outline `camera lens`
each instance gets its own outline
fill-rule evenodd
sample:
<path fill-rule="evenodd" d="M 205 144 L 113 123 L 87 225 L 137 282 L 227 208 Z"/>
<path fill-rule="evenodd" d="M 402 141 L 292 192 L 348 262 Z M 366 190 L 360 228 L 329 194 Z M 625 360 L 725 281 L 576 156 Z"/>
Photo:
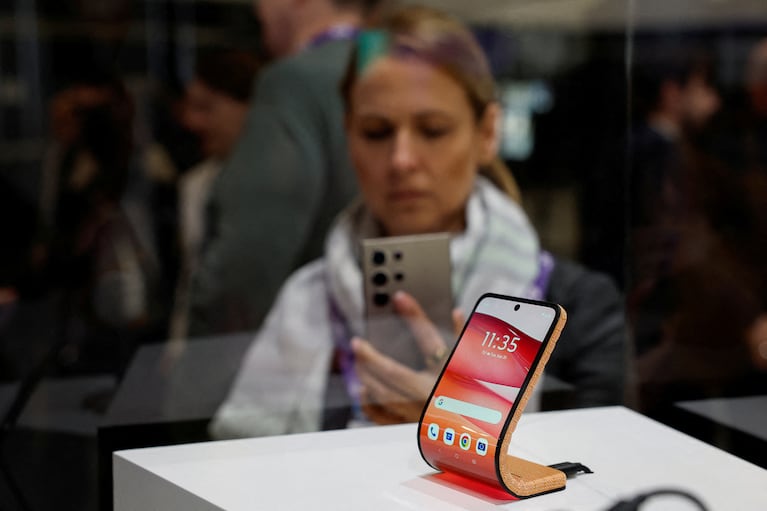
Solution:
<path fill-rule="evenodd" d="M 380 306 L 384 306 L 388 304 L 389 302 L 389 295 L 386 293 L 375 293 L 373 296 L 373 301 L 375 305 Z"/>
<path fill-rule="evenodd" d="M 518 311 L 520 309 L 520 305 L 518 304 L 516 304 L 514 308 L 515 311 Z"/>
<path fill-rule="evenodd" d="M 373 252 L 372 259 L 373 264 L 377 265 L 381 265 L 385 263 L 386 259 L 385 253 L 383 251 L 377 250 Z"/>
<path fill-rule="evenodd" d="M 377 286 L 382 286 L 386 284 L 388 282 L 388 278 L 386 274 L 382 272 L 376 272 L 372 277 L 372 282 Z"/>

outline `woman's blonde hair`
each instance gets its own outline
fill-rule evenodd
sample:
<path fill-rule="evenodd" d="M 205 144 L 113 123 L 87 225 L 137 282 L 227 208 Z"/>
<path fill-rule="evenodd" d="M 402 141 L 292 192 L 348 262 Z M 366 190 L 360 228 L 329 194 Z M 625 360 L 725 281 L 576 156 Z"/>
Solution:
<path fill-rule="evenodd" d="M 497 102 L 495 84 L 490 67 L 483 51 L 473 34 L 458 20 L 442 12 L 426 7 L 408 6 L 383 16 L 373 29 L 361 32 L 353 52 L 341 88 L 347 111 L 350 110 L 351 91 L 360 73 L 376 58 L 383 55 L 397 55 L 414 57 L 427 62 L 451 76 L 464 90 L 477 120 L 481 119 L 490 105 Z M 497 155 L 490 164 L 482 167 L 479 171 L 517 202 L 521 199 L 520 190 L 511 172 Z"/>

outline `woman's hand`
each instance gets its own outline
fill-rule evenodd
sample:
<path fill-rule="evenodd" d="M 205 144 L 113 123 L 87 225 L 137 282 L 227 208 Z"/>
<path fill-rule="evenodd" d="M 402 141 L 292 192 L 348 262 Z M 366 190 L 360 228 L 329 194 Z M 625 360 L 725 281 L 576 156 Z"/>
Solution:
<path fill-rule="evenodd" d="M 379 424 L 389 424 L 418 421 L 423 407 L 447 357 L 448 349 L 437 329 L 414 298 L 405 292 L 399 291 L 393 297 L 393 303 L 396 311 L 405 321 L 412 331 L 425 361 L 426 369 L 419 371 L 414 370 L 379 352 L 367 341 L 360 338 L 352 338 L 352 346 L 355 356 L 356 370 L 362 384 L 361 397 L 363 409 L 369 418 Z M 453 325 L 457 335 L 463 326 L 464 318 L 460 311 L 453 310 Z"/>

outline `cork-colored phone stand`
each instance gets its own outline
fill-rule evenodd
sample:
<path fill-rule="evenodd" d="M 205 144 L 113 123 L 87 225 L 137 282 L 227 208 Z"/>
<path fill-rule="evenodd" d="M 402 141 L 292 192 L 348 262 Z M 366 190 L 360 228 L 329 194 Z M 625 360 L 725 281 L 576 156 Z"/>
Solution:
<path fill-rule="evenodd" d="M 503 423 L 504 425 L 497 440 L 494 459 L 495 474 L 476 475 L 472 473 L 476 468 L 468 458 L 457 457 L 448 464 L 443 463 L 438 467 L 428 459 L 421 447 L 421 438 L 419 433 L 419 448 L 427 463 L 441 470 L 454 471 L 468 477 L 496 486 L 518 498 L 526 498 L 564 489 L 566 484 L 566 475 L 562 471 L 510 455 L 509 450 L 512 435 L 534 388 L 539 380 L 566 322 L 567 312 L 560 306 L 556 305 L 558 313 L 549 336 L 525 385 L 521 390 L 513 407 Z M 424 422 L 431 397 L 419 423 L 419 432 L 428 426 Z M 462 469 L 461 463 L 465 463 L 466 470 Z M 438 389 L 439 379 L 434 388 Z"/>
<path fill-rule="evenodd" d="M 560 306 L 560 315 L 545 349 L 522 397 L 513 411 L 502 434 L 502 440 L 499 444 L 496 455 L 496 465 L 501 482 L 507 491 L 518 497 L 530 497 L 563 489 L 566 485 L 566 475 L 562 471 L 527 460 L 508 455 L 512 434 L 516 427 L 533 389 L 540 378 L 565 324 L 567 315 L 564 309 Z"/>

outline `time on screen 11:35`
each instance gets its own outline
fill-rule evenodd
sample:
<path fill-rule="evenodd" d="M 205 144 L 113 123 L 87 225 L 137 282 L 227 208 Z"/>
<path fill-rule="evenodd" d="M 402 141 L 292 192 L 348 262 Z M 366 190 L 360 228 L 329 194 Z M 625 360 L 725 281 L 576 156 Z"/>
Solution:
<path fill-rule="evenodd" d="M 506 351 L 510 353 L 514 353 L 518 347 L 517 343 L 520 339 L 519 335 L 499 334 L 495 332 L 486 331 L 481 346 L 496 349 L 500 351 Z"/>

